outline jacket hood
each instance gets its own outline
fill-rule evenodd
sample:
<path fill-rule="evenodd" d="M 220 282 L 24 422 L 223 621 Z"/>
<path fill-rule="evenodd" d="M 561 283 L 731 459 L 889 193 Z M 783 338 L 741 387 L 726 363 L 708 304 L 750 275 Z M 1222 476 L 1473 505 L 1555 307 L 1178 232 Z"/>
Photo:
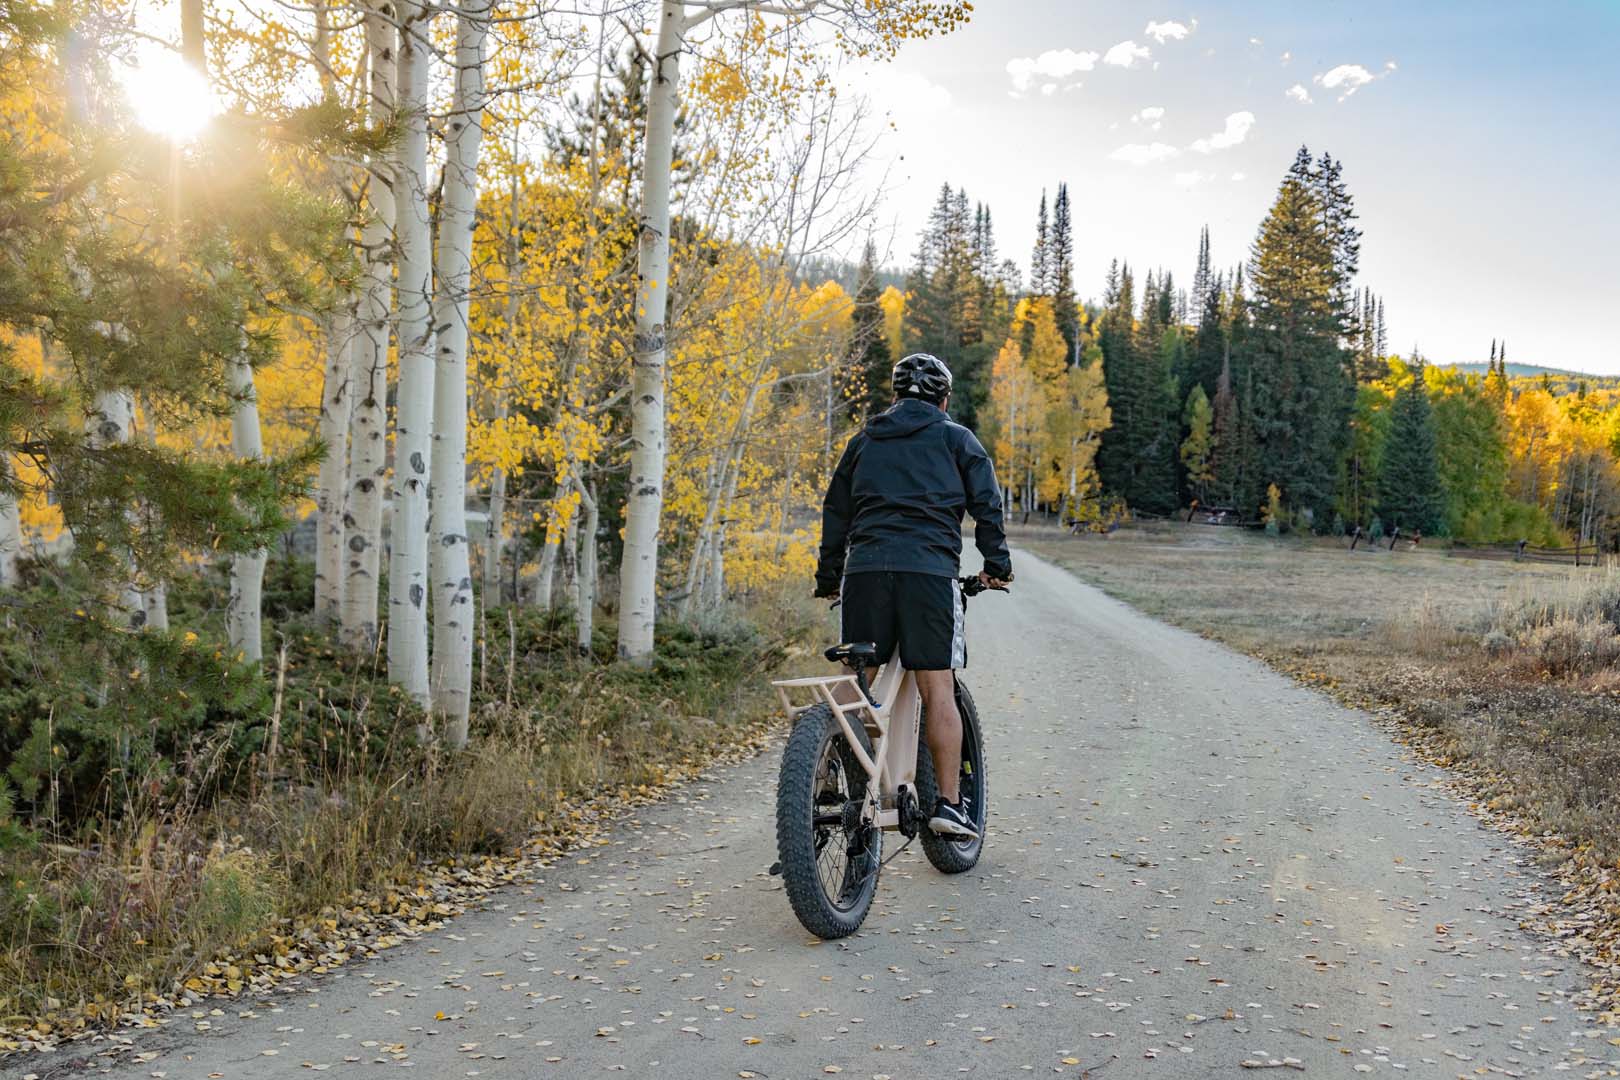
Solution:
<path fill-rule="evenodd" d="M 948 421 L 948 415 L 941 409 L 915 398 L 904 398 L 885 411 L 873 416 L 866 422 L 865 431 L 872 439 L 887 439 L 907 437 L 934 424 Z"/>

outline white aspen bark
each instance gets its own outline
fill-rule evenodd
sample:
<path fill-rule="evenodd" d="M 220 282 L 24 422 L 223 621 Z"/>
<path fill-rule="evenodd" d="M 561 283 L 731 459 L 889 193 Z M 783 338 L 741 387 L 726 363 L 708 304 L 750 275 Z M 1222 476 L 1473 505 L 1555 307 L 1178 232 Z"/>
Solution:
<path fill-rule="evenodd" d="M 549 611 L 553 603 L 553 589 L 557 559 L 561 544 L 557 523 L 554 521 L 549 524 L 531 599 L 532 605 L 543 611 Z"/>
<path fill-rule="evenodd" d="M 346 303 L 326 319 L 326 362 L 318 431 L 327 449 L 319 469 L 316 493 L 317 504 L 314 613 L 318 622 L 334 627 L 341 622 L 345 576 L 344 558 L 345 510 L 348 482 L 348 441 L 352 400 L 354 318 Z"/>
<path fill-rule="evenodd" d="M 23 549 L 23 536 L 18 501 L 14 496 L 0 496 L 0 589 L 14 588 L 19 582 L 17 560 Z M 4 461 L 0 459 L 0 469 L 10 478 L 10 470 Z"/>
<path fill-rule="evenodd" d="M 473 595 L 466 518 L 467 362 L 470 275 L 484 91 L 484 48 L 490 0 L 465 0 L 458 10 L 454 104 L 445 124 L 447 149 L 438 235 L 437 267 L 439 283 L 434 322 L 437 328 L 430 494 L 431 516 L 430 577 L 434 600 L 431 673 L 433 712 L 444 721 L 446 744 L 456 749 L 466 744 L 472 680 L 473 642 Z"/>
<path fill-rule="evenodd" d="M 123 389 L 99 392 L 92 410 L 86 419 L 86 435 L 92 450 L 127 442 L 131 437 L 134 424 L 133 399 Z M 131 557 L 124 578 L 116 584 L 115 603 L 131 626 L 138 628 L 145 622 L 144 602 L 134 583 L 134 565 Z"/>
<path fill-rule="evenodd" d="M 664 377 L 666 346 L 666 316 L 669 270 L 669 211 L 674 125 L 678 102 L 679 61 L 684 32 L 683 5 L 677 0 L 663 0 L 649 88 L 639 244 L 637 315 L 633 360 L 631 450 L 619 611 L 618 656 L 638 665 L 651 664 L 655 621 L 659 536 L 665 463 Z"/>
<path fill-rule="evenodd" d="M 494 472 L 488 509 L 487 535 L 483 553 L 483 603 L 486 608 L 501 603 L 503 594 L 501 568 L 504 545 L 504 526 L 507 477 L 504 470 L 497 467 Z M 504 405 L 497 414 L 504 413 Z"/>
<path fill-rule="evenodd" d="M 599 509 L 594 487 L 581 484 L 581 506 L 584 518 L 581 528 L 576 583 L 576 643 L 580 653 L 589 656 L 592 650 L 597 583 L 597 532 L 599 525 Z"/>
<path fill-rule="evenodd" d="M 370 164 L 367 197 L 369 212 L 360 237 L 365 266 L 352 359 L 349 490 L 345 512 L 345 579 L 342 593 L 341 640 L 352 650 L 363 653 L 375 651 L 378 639 L 378 607 L 383 487 L 386 480 L 386 406 L 392 291 L 393 241 L 395 208 L 391 162 L 377 159 Z M 393 4 L 385 0 L 367 8 L 365 15 L 369 88 L 369 118 L 374 125 L 389 121 L 394 114 L 397 44 Z"/>
<path fill-rule="evenodd" d="M 398 66 L 399 106 L 402 132 L 395 169 L 396 233 L 399 254 L 397 335 L 399 355 L 391 500 L 387 651 L 389 679 L 425 708 L 430 704 L 427 623 L 428 551 L 428 499 L 434 383 L 434 328 L 432 322 L 432 263 L 427 178 L 427 80 L 432 47 L 426 39 L 432 14 L 419 0 L 402 0 L 399 6 L 401 25 Z"/>
<path fill-rule="evenodd" d="M 157 580 L 149 583 L 144 589 L 140 590 L 143 614 L 143 627 L 165 631 L 169 629 L 167 602 L 166 581 Z M 148 443 L 155 445 L 157 440 L 156 423 L 150 409 L 150 403 L 146 402 L 141 410 L 145 415 L 145 436 Z"/>
<path fill-rule="evenodd" d="M 711 538 L 711 567 L 706 585 L 708 607 L 715 608 L 723 602 L 725 595 L 725 547 L 731 510 L 734 503 L 741 470 L 741 447 L 738 447 L 738 459 L 731 465 L 730 476 L 716 529 Z"/>
<path fill-rule="evenodd" d="M 263 574 L 267 558 L 266 548 L 233 556 L 230 580 L 230 598 L 226 615 L 228 638 L 231 649 L 250 664 L 262 661 L 262 629 L 261 602 Z M 256 461 L 263 459 L 262 437 L 252 368 L 239 354 L 228 361 L 228 377 L 231 390 L 238 400 L 232 415 L 232 451 L 238 458 Z"/>

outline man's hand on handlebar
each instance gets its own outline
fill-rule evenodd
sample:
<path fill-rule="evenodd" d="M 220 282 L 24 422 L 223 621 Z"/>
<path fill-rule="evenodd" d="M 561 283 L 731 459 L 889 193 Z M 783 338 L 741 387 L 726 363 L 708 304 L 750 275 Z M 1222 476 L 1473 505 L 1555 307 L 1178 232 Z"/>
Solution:
<path fill-rule="evenodd" d="M 1010 579 L 1004 580 L 993 577 L 982 570 L 977 578 L 984 589 L 999 591 L 1009 591 Z"/>

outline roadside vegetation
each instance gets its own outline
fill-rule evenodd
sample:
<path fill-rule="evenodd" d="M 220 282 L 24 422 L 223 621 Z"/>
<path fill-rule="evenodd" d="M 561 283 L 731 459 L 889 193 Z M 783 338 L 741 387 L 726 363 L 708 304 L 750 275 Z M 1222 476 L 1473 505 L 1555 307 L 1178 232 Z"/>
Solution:
<path fill-rule="evenodd" d="M 479 620 L 473 739 L 460 753 L 417 741 L 421 712 L 372 658 L 352 659 L 310 620 L 309 564 L 271 562 L 265 601 L 281 628 L 264 673 L 228 658 L 217 637 L 186 632 L 107 633 L 82 610 L 57 604 L 56 570 L 31 569 L 23 604 L 0 629 L 0 812 L 0 1051 L 113 1023 L 143 1022 L 153 1011 L 209 993 L 259 992 L 289 974 L 325 968 L 399 940 L 509 876 L 514 853 L 552 854 L 583 839 L 592 823 L 726 753 L 758 742 L 770 723 L 765 680 L 812 622 L 808 607 L 778 596 L 661 627 L 649 668 L 608 664 L 616 649 L 611 625 L 596 628 L 590 656 L 579 655 L 572 614 L 529 607 L 496 608 Z M 208 625 L 225 606 L 223 577 L 178 580 L 170 608 L 187 625 Z"/>

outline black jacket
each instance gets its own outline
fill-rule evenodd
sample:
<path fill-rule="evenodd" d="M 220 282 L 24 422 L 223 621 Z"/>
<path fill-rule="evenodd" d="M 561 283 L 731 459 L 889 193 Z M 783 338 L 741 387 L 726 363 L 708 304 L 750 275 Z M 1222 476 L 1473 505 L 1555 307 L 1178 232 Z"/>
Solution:
<path fill-rule="evenodd" d="M 990 576 L 1008 580 L 1012 572 L 1003 526 L 1002 501 L 991 461 L 976 437 L 933 405 L 908 397 L 874 417 L 849 442 L 833 476 L 823 506 L 822 538 L 816 580 L 819 595 L 836 591 L 845 572 L 902 571 L 954 577 L 958 574 L 962 545 L 961 521 L 965 510 L 975 518 L 975 541 Z"/>

